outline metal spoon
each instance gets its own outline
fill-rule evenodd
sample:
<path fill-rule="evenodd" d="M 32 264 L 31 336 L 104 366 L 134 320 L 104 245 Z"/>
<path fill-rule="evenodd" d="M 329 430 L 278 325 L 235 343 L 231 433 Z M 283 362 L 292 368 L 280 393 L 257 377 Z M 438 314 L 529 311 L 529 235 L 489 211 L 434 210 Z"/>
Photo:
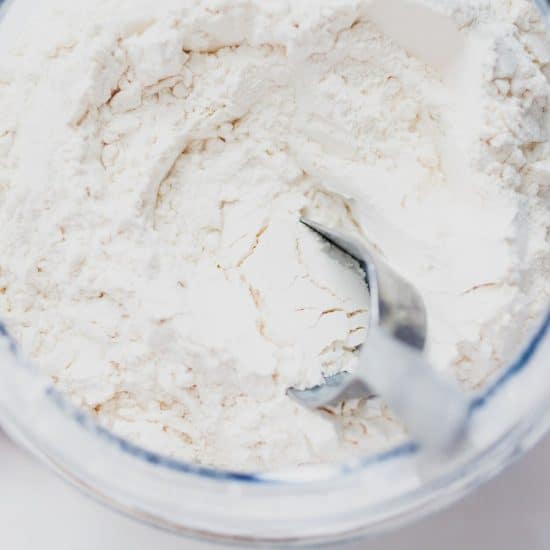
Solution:
<path fill-rule="evenodd" d="M 379 395 L 404 422 L 414 437 L 427 447 L 440 451 L 447 451 L 457 445 L 466 433 L 469 414 L 469 401 L 456 385 L 439 374 L 428 365 L 423 353 L 427 330 L 427 320 L 423 300 L 413 286 L 392 270 L 380 257 L 376 250 L 339 232 L 307 219 L 301 219 L 303 223 L 342 251 L 356 260 L 365 274 L 365 281 L 370 292 L 369 327 L 367 339 L 360 351 L 359 364 L 354 373 L 341 373 L 326 379 L 323 385 L 304 390 L 290 388 L 288 394 L 303 406 L 314 408 L 334 403 L 340 400 L 375 395 Z"/>

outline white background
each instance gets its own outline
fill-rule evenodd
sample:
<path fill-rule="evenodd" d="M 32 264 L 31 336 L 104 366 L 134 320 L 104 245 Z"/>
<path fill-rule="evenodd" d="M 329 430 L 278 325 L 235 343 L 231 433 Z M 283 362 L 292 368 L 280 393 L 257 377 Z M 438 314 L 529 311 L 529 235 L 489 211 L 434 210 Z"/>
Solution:
<path fill-rule="evenodd" d="M 136 523 L 98 505 L 68 486 L 11 443 L 0 433 L 0 549 L 11 550 L 197 550 L 218 548 L 208 544 L 192 542 Z M 455 506 L 417 524 L 367 542 L 346 546 L 352 550 L 550 550 L 550 436 L 521 461 L 510 468 L 503 474 Z"/>

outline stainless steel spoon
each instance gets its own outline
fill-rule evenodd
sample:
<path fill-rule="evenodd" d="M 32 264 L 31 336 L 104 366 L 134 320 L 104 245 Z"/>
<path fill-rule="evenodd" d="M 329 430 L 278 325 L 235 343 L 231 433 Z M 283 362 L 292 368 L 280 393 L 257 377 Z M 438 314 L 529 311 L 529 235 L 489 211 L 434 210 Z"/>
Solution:
<path fill-rule="evenodd" d="M 292 388 L 287 392 L 298 402 L 311 409 L 355 397 L 379 395 L 405 423 L 412 435 L 427 447 L 441 451 L 447 451 L 457 445 L 466 433 L 469 414 L 469 401 L 455 384 L 435 371 L 429 366 L 423 353 L 427 330 L 427 320 L 423 300 L 414 287 L 391 269 L 382 259 L 374 248 L 353 239 L 340 232 L 307 219 L 301 219 L 303 223 L 342 251 L 356 260 L 365 274 L 365 281 L 370 292 L 369 325 L 367 340 L 360 349 L 359 365 L 353 373 L 341 373 L 326 379 L 323 385 L 304 390 Z"/>

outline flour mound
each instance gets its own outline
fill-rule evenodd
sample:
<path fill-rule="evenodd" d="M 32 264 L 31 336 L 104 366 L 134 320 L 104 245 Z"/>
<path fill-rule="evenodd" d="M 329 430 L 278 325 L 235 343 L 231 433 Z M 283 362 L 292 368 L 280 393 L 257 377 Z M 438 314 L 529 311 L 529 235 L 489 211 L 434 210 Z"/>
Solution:
<path fill-rule="evenodd" d="M 352 401 L 321 411 L 307 411 L 285 396 L 288 386 L 311 387 L 327 375 L 356 368 L 357 350 L 368 330 L 368 295 L 358 268 L 297 222 L 303 214 L 375 243 L 391 264 L 420 290 L 426 302 L 430 325 L 427 357 L 435 368 L 452 371 L 467 389 L 478 388 L 509 360 L 548 298 L 548 251 L 550 43 L 531 5 L 525 1 L 436 2 L 321 0 L 317 3 L 232 1 L 54 0 L 34 6 L 33 0 L 18 0 L 8 13 L 0 52 L 0 311 L 26 352 L 67 396 L 111 430 L 143 446 L 177 458 L 220 467 L 253 470 L 332 460 L 381 449 L 406 437 L 404 429 L 379 399 Z M 409 10 L 427 33 L 406 34 L 388 14 L 387 8 Z M 446 48 L 433 44 L 444 30 Z"/>

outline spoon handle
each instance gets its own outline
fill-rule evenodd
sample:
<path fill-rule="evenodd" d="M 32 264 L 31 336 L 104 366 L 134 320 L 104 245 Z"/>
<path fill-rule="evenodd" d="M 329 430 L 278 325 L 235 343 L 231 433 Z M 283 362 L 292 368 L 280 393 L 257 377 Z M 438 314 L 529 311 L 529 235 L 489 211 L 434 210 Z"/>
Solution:
<path fill-rule="evenodd" d="M 370 330 L 368 345 L 361 350 L 360 367 L 357 372 L 368 386 L 386 402 L 398 417 L 402 419 L 413 437 L 430 450 L 443 453 L 450 452 L 462 442 L 467 433 L 470 406 L 470 402 L 457 385 L 432 369 L 427 363 L 423 353 L 400 342 L 376 327 Z"/>

